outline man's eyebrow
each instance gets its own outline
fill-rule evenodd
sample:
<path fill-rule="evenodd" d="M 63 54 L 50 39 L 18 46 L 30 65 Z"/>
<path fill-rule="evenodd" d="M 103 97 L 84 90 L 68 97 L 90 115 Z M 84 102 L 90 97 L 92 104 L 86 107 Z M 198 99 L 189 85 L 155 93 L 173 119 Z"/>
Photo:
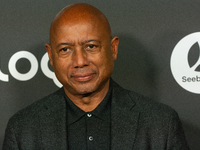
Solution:
<path fill-rule="evenodd" d="M 98 40 L 92 39 L 88 40 L 86 40 L 83 42 L 80 43 L 83 44 L 91 42 L 95 42 L 102 43 Z M 60 43 L 56 46 L 58 47 L 62 45 L 70 45 L 74 46 L 74 44 L 70 43 Z"/>
<path fill-rule="evenodd" d="M 87 40 L 82 43 L 82 44 L 92 42 L 96 42 L 101 43 L 99 40 L 91 39 L 89 40 Z"/>
<path fill-rule="evenodd" d="M 60 43 L 56 46 L 58 47 L 62 45 L 74 45 L 70 43 Z"/>

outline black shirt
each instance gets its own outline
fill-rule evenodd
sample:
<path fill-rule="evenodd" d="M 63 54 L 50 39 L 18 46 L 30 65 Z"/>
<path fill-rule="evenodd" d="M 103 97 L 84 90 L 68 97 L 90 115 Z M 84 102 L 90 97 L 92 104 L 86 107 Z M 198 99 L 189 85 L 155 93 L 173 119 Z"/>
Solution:
<path fill-rule="evenodd" d="M 111 88 L 109 88 L 109 90 L 107 94 L 103 100 L 93 111 L 89 112 L 85 112 L 78 107 L 66 96 L 67 106 L 67 135 L 68 149 L 73 150 L 108 150 L 110 149 L 111 129 Z"/>

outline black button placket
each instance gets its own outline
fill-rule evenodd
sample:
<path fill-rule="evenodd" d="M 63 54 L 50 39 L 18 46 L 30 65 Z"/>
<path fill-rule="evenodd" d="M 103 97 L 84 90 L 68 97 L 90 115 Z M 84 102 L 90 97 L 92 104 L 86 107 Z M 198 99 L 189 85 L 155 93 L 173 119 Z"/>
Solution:
<path fill-rule="evenodd" d="M 92 147 L 94 138 L 93 135 L 94 134 L 92 131 L 93 126 L 92 128 L 93 117 L 92 113 L 88 112 L 86 115 L 86 126 L 87 130 L 86 128 L 87 134 L 87 144 L 88 150 L 92 148 L 93 146 Z"/>

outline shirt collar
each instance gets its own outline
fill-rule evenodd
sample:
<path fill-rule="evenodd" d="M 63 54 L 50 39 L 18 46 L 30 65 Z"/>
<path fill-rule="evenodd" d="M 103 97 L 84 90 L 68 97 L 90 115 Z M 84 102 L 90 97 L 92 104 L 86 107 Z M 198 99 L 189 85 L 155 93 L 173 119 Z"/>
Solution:
<path fill-rule="evenodd" d="M 70 100 L 66 94 L 65 93 L 65 97 L 67 105 L 67 125 L 69 125 L 73 123 L 85 115 L 85 112 L 78 107 Z"/>
<path fill-rule="evenodd" d="M 111 107 L 112 87 L 110 87 L 108 92 L 104 99 L 103 100 L 91 113 L 96 116 L 102 119 L 102 120 L 110 122 Z"/>
<path fill-rule="evenodd" d="M 85 114 L 90 113 L 95 116 L 100 118 L 105 121 L 110 122 L 111 118 L 110 116 L 111 112 L 111 105 L 112 87 L 110 86 L 107 94 L 100 104 L 92 111 L 90 112 L 85 112 L 82 110 L 71 101 L 65 93 L 65 97 L 67 105 L 67 125 L 69 125 L 73 123 L 83 117 Z"/>

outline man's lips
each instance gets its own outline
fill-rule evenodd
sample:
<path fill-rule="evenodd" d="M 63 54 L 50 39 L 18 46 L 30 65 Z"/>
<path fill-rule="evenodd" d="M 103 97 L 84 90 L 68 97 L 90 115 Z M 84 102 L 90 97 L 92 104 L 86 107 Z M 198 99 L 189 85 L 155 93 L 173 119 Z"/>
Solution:
<path fill-rule="evenodd" d="M 95 73 L 89 73 L 85 74 L 73 74 L 72 77 L 73 78 L 77 81 L 85 82 L 91 80 L 93 78 L 94 74 Z"/>

